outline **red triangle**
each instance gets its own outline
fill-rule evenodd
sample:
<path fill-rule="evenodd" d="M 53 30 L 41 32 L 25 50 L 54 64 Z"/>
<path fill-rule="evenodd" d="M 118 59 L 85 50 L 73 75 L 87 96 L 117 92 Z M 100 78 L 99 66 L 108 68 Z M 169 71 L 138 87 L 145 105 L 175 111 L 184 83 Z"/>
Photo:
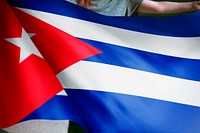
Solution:
<path fill-rule="evenodd" d="M 0 10 L 1 8 L 0 15 L 0 54 L 0 103 L 1 107 L 0 112 L 0 128 L 4 128 L 12 125 L 18 122 L 42 105 L 47 101 L 54 96 L 63 89 L 63 88 L 56 76 L 49 66 L 45 60 L 37 56 L 33 55 L 30 56 L 25 60 L 21 63 L 19 63 L 20 52 L 20 48 L 10 43 L 5 40 L 7 38 L 21 37 L 22 27 L 9 6 L 4 0 L 0 0 Z M 23 45 L 28 45 L 27 43 Z"/>
<path fill-rule="evenodd" d="M 34 43 L 42 55 L 48 63 L 54 72 L 57 74 L 71 65 L 79 61 L 94 55 L 101 53 L 99 50 L 74 37 L 47 23 L 24 12 L 14 8 L 13 10 L 23 26 L 27 32 L 31 33 L 35 33 L 36 35 L 32 37 L 32 39 Z"/>

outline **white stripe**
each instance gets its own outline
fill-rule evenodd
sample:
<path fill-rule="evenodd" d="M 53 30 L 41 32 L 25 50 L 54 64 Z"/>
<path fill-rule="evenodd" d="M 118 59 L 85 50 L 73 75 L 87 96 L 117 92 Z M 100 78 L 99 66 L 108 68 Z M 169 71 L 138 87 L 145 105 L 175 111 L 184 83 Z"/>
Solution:
<path fill-rule="evenodd" d="M 59 74 L 57 76 L 65 88 L 92 90 L 119 93 L 139 96 L 156 99 L 179 103 L 196 106 L 200 106 L 200 82 L 187 80 L 155 74 L 137 70 L 110 65 L 85 61 L 81 61 L 68 68 Z"/>
<path fill-rule="evenodd" d="M 68 96 L 66 92 L 63 90 L 58 93 L 55 95 L 64 96 Z"/>
<path fill-rule="evenodd" d="M 3 129 L 4 130 L 10 133 L 68 133 L 69 121 L 67 120 L 30 120 L 28 121 L 22 122 L 7 128 Z"/>
<path fill-rule="evenodd" d="M 77 19 L 49 13 L 27 9 L 21 9 L 21 10 L 30 14 L 56 27 L 61 30 L 70 34 L 76 37 L 82 38 L 104 42 L 118 45 L 137 49 L 146 51 L 179 57 L 198 59 L 200 59 L 200 37 L 187 38 L 179 37 L 173 37 L 161 36 L 143 33 L 127 30 L 109 26 L 81 20 Z"/>

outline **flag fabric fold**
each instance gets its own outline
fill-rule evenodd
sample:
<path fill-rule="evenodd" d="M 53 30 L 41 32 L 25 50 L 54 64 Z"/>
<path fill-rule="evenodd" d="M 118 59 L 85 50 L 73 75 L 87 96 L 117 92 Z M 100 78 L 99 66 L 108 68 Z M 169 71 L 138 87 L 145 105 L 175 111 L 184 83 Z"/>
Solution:
<path fill-rule="evenodd" d="M 5 105 L 5 109 L 1 111 L 0 126 L 2 128 L 7 127 L 16 123 L 20 121 L 43 104 L 53 97 L 59 92 L 63 90 L 63 88 L 56 76 L 59 72 L 82 59 L 89 57 L 92 55 L 100 53 L 100 51 L 91 46 L 60 30 L 42 21 L 32 17 L 29 15 L 19 11 L 19 10 L 10 8 L 6 1 L 1 1 L 0 5 L 4 11 L 1 11 L 1 32 L 1 61 L 0 69 L 1 75 L 0 79 L 1 89 L 1 105 Z M 78 49 L 82 49 L 82 51 L 77 51 Z M 35 23 L 33 26 L 31 22 Z"/>
<path fill-rule="evenodd" d="M 1 96 L 0 104 L 5 108 L 0 110 L 0 128 L 10 126 L 18 122 L 43 104 L 63 89 L 60 83 L 53 72 L 44 59 L 35 54 L 34 52 L 29 49 L 29 45 L 33 44 L 30 38 L 16 18 L 9 6 L 4 0 L 0 2 L 1 13 L 0 18 L 1 16 L 0 36 L 1 34 L 0 41 L 0 83 L 1 87 L 0 92 L 0 98 Z M 24 59 L 20 63 L 20 56 L 25 56 Z M 25 52 L 25 55 L 21 53 Z"/>
<path fill-rule="evenodd" d="M 200 16 L 199 12 L 191 14 L 174 16 L 164 18 L 154 17 L 111 17 L 100 15 L 70 3 L 63 0 L 40 0 L 40 2 L 32 0 L 8 0 L 9 4 L 13 6 L 13 11 L 26 31 L 35 34 L 31 39 L 37 48 L 65 89 L 67 96 L 55 96 L 35 111 L 22 120 L 23 121 L 38 119 L 63 120 L 69 119 L 79 122 L 89 132 L 99 133 L 134 132 L 163 132 L 170 133 L 174 132 L 187 133 L 189 132 L 198 133 L 200 129 L 200 118 L 198 117 L 200 113 L 200 78 L 199 74 L 200 60 Z"/>

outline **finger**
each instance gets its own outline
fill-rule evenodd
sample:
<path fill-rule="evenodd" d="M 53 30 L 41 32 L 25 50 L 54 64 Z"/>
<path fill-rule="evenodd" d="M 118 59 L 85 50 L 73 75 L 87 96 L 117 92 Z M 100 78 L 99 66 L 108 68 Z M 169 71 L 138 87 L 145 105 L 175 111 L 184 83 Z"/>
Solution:
<path fill-rule="evenodd" d="M 91 3 L 92 5 L 91 0 L 86 0 L 86 7 L 87 9 L 91 9 Z"/>
<path fill-rule="evenodd" d="M 200 10 L 200 1 L 195 1 L 194 3 L 194 7 L 198 10 Z"/>

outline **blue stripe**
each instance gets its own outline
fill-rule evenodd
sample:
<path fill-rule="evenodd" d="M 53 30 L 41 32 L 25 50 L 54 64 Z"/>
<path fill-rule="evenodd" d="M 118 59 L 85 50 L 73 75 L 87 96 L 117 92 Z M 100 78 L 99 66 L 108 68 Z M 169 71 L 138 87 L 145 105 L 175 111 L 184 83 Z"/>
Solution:
<path fill-rule="evenodd" d="M 52 13 L 70 17 L 77 18 L 89 21 L 107 25 L 121 28 L 131 30 L 147 33 L 161 35 L 169 36 L 186 37 L 195 37 L 200 36 L 200 13 L 189 14 L 181 15 L 170 17 L 163 18 L 155 17 L 111 17 L 100 15 L 80 7 L 65 1 L 66 0 L 38 0 L 40 1 L 32 0 L 8 0 L 10 4 L 14 6 L 19 7 L 37 10 Z"/>
<path fill-rule="evenodd" d="M 139 133 L 143 132 L 154 133 L 199 133 L 200 129 L 200 112 L 200 108 L 198 107 L 191 106 L 163 101 L 152 99 L 135 96 L 126 95 L 113 93 L 93 91 L 81 90 L 74 90 L 66 89 L 69 96 L 76 105 L 76 109 L 86 125 L 85 126 L 89 132 L 94 133 Z"/>
<path fill-rule="evenodd" d="M 56 96 L 50 100 L 34 112 L 25 118 L 24 120 L 34 119 L 71 120 L 78 122 L 86 128 L 88 132 L 112 133 L 121 132 L 129 133 L 142 132 L 151 132 L 155 133 L 160 132 L 175 133 L 173 132 L 190 133 L 199 133 L 200 129 L 200 107 L 191 106 L 169 102 L 147 98 L 114 93 L 82 90 L 75 90 L 67 89 L 68 97 L 60 96 Z M 147 17 L 108 17 L 96 14 L 83 8 L 73 5 L 63 0 L 7 0 L 14 6 L 38 10 L 85 20 L 121 28 L 153 34 L 183 37 L 193 37 L 200 36 L 200 13 L 165 18 Z M 99 49 L 104 53 L 86 60 L 121 66 L 170 76 L 199 81 L 200 78 L 198 69 L 200 64 L 199 60 L 193 60 L 161 55 L 123 47 L 88 40 L 84 40 Z"/>
<path fill-rule="evenodd" d="M 71 101 L 69 97 L 65 96 L 54 96 L 54 97 L 40 107 L 35 111 L 22 120 L 23 121 L 37 119 L 57 120 L 70 120 L 75 121 L 82 125 L 84 125 L 83 124 L 79 116 L 74 108 L 73 102 Z"/>
<path fill-rule="evenodd" d="M 120 66 L 139 70 L 156 73 L 156 74 L 160 74 L 179 78 L 187 79 L 191 80 L 200 81 L 200 60 L 181 58 L 169 56 L 162 55 L 148 52 L 138 50 L 110 44 L 94 41 L 83 39 L 82 40 L 91 45 L 102 51 L 102 54 L 97 55 L 86 59 L 84 60 L 89 61 L 103 63 Z"/>
<path fill-rule="evenodd" d="M 153 133 L 199 133 L 200 129 L 200 117 L 198 117 L 200 114 L 200 107 L 191 106 L 158 100 L 147 98 L 114 93 L 94 91 L 82 90 L 66 89 L 67 94 L 68 92 L 68 97 L 62 96 L 56 96 L 42 106 L 23 120 L 41 119 L 60 120 L 72 120 L 77 122 L 81 124 L 88 132 L 95 133 L 117 133 L 115 132 L 124 133 L 150 132 Z M 81 120 L 76 116 L 79 115 Z M 77 112 L 77 114 L 75 113 L 74 108 Z M 84 123 L 83 125 L 82 120 Z"/>

